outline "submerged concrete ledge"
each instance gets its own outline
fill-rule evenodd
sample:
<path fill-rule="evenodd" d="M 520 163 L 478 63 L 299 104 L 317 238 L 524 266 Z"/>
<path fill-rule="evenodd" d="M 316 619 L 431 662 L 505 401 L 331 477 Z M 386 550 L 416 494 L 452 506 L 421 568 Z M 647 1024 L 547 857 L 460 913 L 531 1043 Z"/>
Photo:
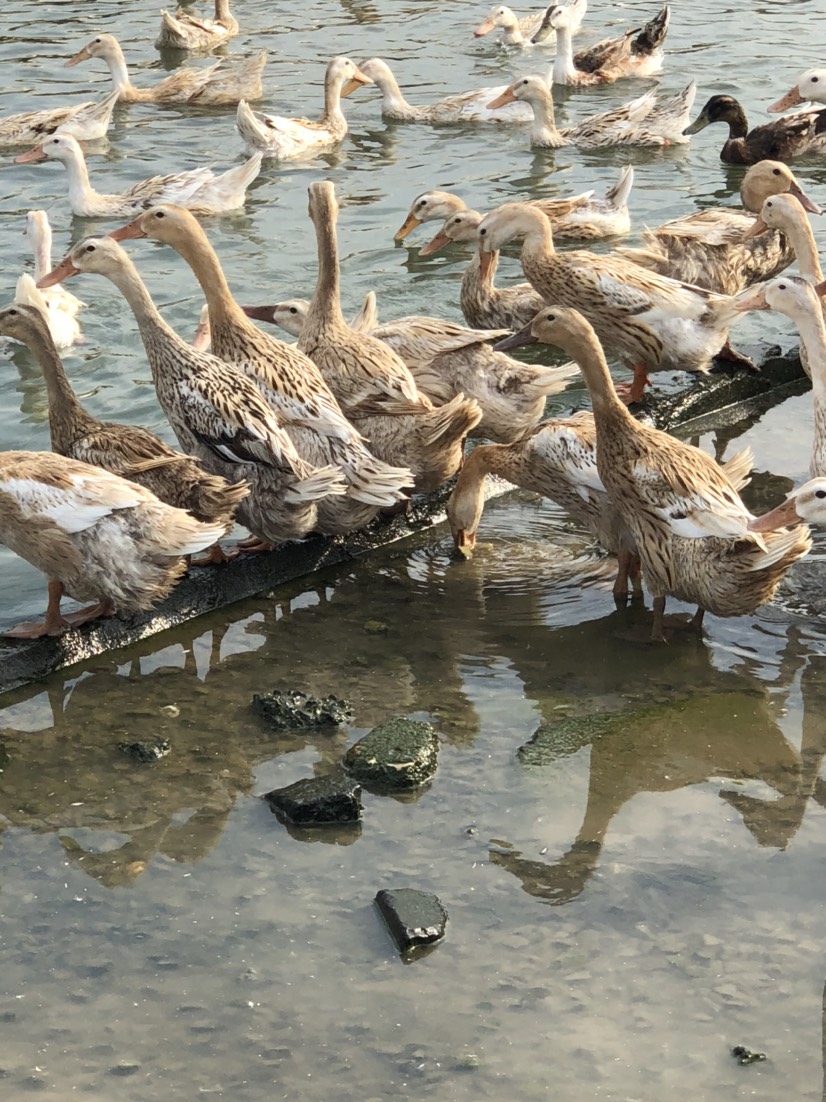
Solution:
<path fill-rule="evenodd" d="M 6 692 L 84 660 L 136 642 L 204 614 L 258 594 L 280 584 L 411 538 L 445 521 L 444 506 L 451 490 L 449 484 L 437 493 L 418 498 L 407 516 L 380 518 L 364 530 L 345 537 L 328 538 L 318 537 L 284 546 L 269 554 L 243 555 L 221 567 L 194 568 L 155 612 L 100 621 L 58 637 L 27 641 L 0 640 L 0 693 Z M 810 386 L 795 352 L 783 356 L 774 350 L 762 359 L 760 372 L 720 372 L 691 382 L 678 394 L 657 396 L 646 403 L 646 412 L 661 427 L 672 431 L 698 427 L 700 423 L 727 424 L 771 407 L 793 393 L 801 393 Z M 487 497 L 496 497 L 512 488 L 506 481 L 488 479 Z"/>

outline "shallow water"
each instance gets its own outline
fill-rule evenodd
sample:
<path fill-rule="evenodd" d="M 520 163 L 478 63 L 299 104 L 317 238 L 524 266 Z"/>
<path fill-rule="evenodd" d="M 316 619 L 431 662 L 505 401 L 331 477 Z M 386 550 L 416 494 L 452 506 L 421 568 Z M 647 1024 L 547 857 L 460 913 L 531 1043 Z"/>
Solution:
<path fill-rule="evenodd" d="M 451 564 L 447 540 L 335 569 L 4 698 L 0 718 L 1 1083 L 9 1097 L 153 1100 L 300 1098 L 579 1099 L 822 1099 L 823 853 L 826 632 L 775 607 L 749 619 L 710 620 L 703 642 L 677 637 L 667 650 L 636 649 L 617 637 L 646 613 L 612 610 L 609 566 L 553 506 L 522 495 L 490 506 L 473 563 Z M 348 308 L 375 287 L 384 317 L 417 311 L 456 316 L 455 294 L 466 253 L 418 261 L 427 226 L 404 248 L 391 242 L 413 196 L 429 187 L 453 187 L 482 209 L 509 197 L 607 188 L 619 162 L 612 154 L 531 155 L 518 133 L 384 126 L 368 89 L 347 102 L 352 132 L 339 151 L 308 165 L 265 169 L 245 210 L 209 225 L 239 300 L 271 301 L 311 291 L 316 263 L 305 185 L 323 175 L 336 181 Z M 267 107 L 316 114 L 324 63 L 334 53 L 387 57 L 415 102 L 545 65 L 468 35 L 485 11 L 475 3 L 313 3 L 286 14 L 256 0 L 238 8 L 244 30 L 228 53 L 268 47 Z M 818 3 L 696 3 L 674 10 L 665 89 L 698 79 L 698 108 L 712 92 L 736 90 L 753 118 L 818 56 L 800 55 L 800 27 L 818 28 Z M 11 1 L 0 41 L 0 113 L 104 91 L 103 66 L 59 67 L 98 29 L 117 31 L 141 81 L 154 77 L 155 9 Z M 432 720 L 443 742 L 434 783 L 412 801 L 367 795 L 359 831 L 288 831 L 256 796 L 335 766 L 354 739 L 395 711 Z M 88 342 L 67 361 L 73 382 L 95 414 L 164 428 L 129 312 L 109 285 L 87 276 L 72 288 L 91 305 L 82 317 Z M 129 108 L 119 112 L 109 148 L 89 164 L 103 191 L 185 165 L 233 163 L 242 153 L 230 113 Z M 635 230 L 736 192 L 740 173 L 718 163 L 721 129 L 708 129 L 685 148 L 636 158 Z M 91 226 L 69 217 L 59 165 L 19 166 L 0 164 L 0 256 L 8 298 L 25 258 L 24 212 L 48 207 L 59 254 Z M 778 495 L 807 472 L 811 401 L 806 395 L 701 443 L 722 457 L 749 443 L 756 453 L 760 490 Z M 446 943 L 413 964 L 402 965 L 371 903 L 378 888 L 410 885 L 438 893 L 450 913 Z M 247 708 L 252 694 L 279 685 L 348 697 L 358 724 L 333 735 L 274 735 Z M 35 363 L 18 347 L 1 364 L 0 447 L 46 447 L 45 395 Z M 172 325 L 192 332 L 201 303 L 193 279 L 170 251 L 141 241 L 129 247 Z M 43 586 L 38 574 L 3 551 L 2 624 L 42 609 Z M 156 765 L 137 765 L 117 748 L 124 737 L 168 736 L 173 752 Z M 629 83 L 566 97 L 568 119 L 643 90 Z M 793 344 L 789 329 L 770 314 L 744 318 L 737 337 Z M 623 26 L 649 12 L 648 6 L 593 6 L 591 27 Z M 795 169 L 815 198 L 826 202 L 826 170 L 811 161 Z M 768 1061 L 741 1069 L 728 1052 L 737 1043 L 768 1053 Z"/>

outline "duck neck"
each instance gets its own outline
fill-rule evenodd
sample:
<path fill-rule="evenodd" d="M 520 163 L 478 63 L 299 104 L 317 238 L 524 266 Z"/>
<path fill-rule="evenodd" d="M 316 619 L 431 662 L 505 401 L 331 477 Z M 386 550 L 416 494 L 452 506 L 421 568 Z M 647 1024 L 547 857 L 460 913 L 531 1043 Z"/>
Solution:
<path fill-rule="evenodd" d="M 801 275 L 812 285 L 822 282 L 824 278 L 821 266 L 817 245 L 808 219 L 804 216 L 793 219 L 783 231 L 787 236 L 793 248 Z"/>
<path fill-rule="evenodd" d="M 590 329 L 577 333 L 575 338 L 563 348 L 578 364 L 589 391 L 594 415 L 596 422 L 606 428 L 622 431 L 624 427 L 633 422 L 632 416 L 617 395 L 602 347 L 595 333 Z"/>
<path fill-rule="evenodd" d="M 504 22 L 501 24 L 502 33 L 502 42 L 507 45 L 520 45 L 524 44 L 525 40 L 522 34 L 519 21 L 514 13 L 509 11 Z"/>
<path fill-rule="evenodd" d="M 374 78 L 382 97 L 382 114 L 386 117 L 399 121 L 409 121 L 417 119 L 421 113 L 421 109 L 413 106 L 407 102 L 392 72 L 388 69 L 378 77 Z"/>
<path fill-rule="evenodd" d="M 566 26 L 561 26 L 556 29 L 556 54 L 553 66 L 553 73 L 552 77 L 553 83 L 566 85 L 575 81 L 578 74 L 574 61 L 572 36 L 570 28 Z"/>
<path fill-rule="evenodd" d="M 815 404 L 822 412 L 826 412 L 826 326 L 821 309 L 807 309 L 797 311 L 793 319 L 796 324 L 808 358 Z"/>
<path fill-rule="evenodd" d="M 74 210 L 83 210 L 87 208 L 90 202 L 101 198 L 90 183 L 87 166 L 81 151 L 63 161 L 67 172 L 69 185 L 68 191 L 70 207 Z"/>
<path fill-rule="evenodd" d="M 27 336 L 26 343 L 40 364 L 48 395 L 50 434 L 53 451 L 66 455 L 77 434 L 77 429 L 94 421 L 79 402 L 70 384 L 49 331 L 44 322 L 43 327 L 33 328 Z"/>
<path fill-rule="evenodd" d="M 318 275 L 313 295 L 304 325 L 304 332 L 320 326 L 337 326 L 346 327 L 340 304 L 340 270 L 335 219 L 325 211 L 320 211 L 313 220 L 316 228 L 318 264 Z"/>
<path fill-rule="evenodd" d="M 529 100 L 534 113 L 531 131 L 531 140 L 534 145 L 549 147 L 560 147 L 565 145 L 564 138 L 556 128 L 553 102 L 550 89 L 541 90 Z"/>
<path fill-rule="evenodd" d="M 35 283 L 52 270 L 51 256 L 52 246 L 52 234 L 49 222 L 37 223 L 34 233 L 32 243 L 34 258 L 34 279 Z"/>
<path fill-rule="evenodd" d="M 109 69 L 113 84 L 119 95 L 119 99 L 132 100 L 138 92 L 131 83 L 126 62 L 121 48 L 118 43 L 111 51 L 106 53 L 104 57 Z"/>
<path fill-rule="evenodd" d="M 233 296 L 217 254 L 199 224 L 193 223 L 190 230 L 176 238 L 174 248 L 190 267 L 202 289 L 207 305 L 213 335 L 225 325 L 240 327 L 252 326 Z"/>
<path fill-rule="evenodd" d="M 729 129 L 729 139 L 734 139 L 745 138 L 748 132 L 748 123 L 746 115 L 741 105 L 737 103 L 727 116 L 725 121 L 727 122 Z"/>
<path fill-rule="evenodd" d="M 148 357 L 153 375 L 156 375 L 156 359 L 153 354 L 159 343 L 170 345 L 184 344 L 159 313 L 150 295 L 137 270 L 129 258 L 124 255 L 119 266 L 108 277 L 125 298 L 135 317 Z"/>
<path fill-rule="evenodd" d="M 232 18 L 229 6 L 229 0 L 215 0 L 215 22 L 228 23 Z"/>
<path fill-rule="evenodd" d="M 339 75 L 328 72 L 325 76 L 324 91 L 324 120 L 345 121 L 341 107 L 341 97 L 342 83 Z"/>
<path fill-rule="evenodd" d="M 521 256 L 523 265 L 536 261 L 543 262 L 555 255 L 555 250 L 551 225 L 550 221 L 542 212 L 529 209 L 523 213 L 526 229 L 524 236 Z"/>

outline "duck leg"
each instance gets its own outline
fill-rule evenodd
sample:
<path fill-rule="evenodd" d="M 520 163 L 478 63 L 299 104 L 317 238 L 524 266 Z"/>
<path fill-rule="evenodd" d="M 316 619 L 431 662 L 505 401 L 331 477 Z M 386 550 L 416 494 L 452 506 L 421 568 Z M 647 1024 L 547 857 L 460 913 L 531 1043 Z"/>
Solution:
<path fill-rule="evenodd" d="M 225 550 L 218 542 L 208 549 L 205 555 L 197 558 L 191 556 L 189 566 L 195 566 L 222 565 L 236 558 L 241 550 Z"/>
<path fill-rule="evenodd" d="M 111 601 L 107 599 L 72 613 L 61 614 L 60 606 L 64 591 L 63 583 L 51 580 L 48 584 L 48 603 L 43 622 L 22 622 L 2 634 L 8 638 L 34 639 L 46 636 L 60 636 L 70 628 L 101 616 L 109 616 L 114 614 L 114 607 Z"/>
<path fill-rule="evenodd" d="M 275 545 L 259 537 L 252 536 L 239 542 L 237 546 L 238 550 L 247 553 L 260 553 L 272 551 Z"/>
<path fill-rule="evenodd" d="M 619 603 L 623 603 L 627 600 L 631 561 L 631 554 L 622 548 L 617 554 L 618 564 L 617 574 L 612 591 L 614 600 Z"/>
<path fill-rule="evenodd" d="M 643 400 L 646 386 L 650 386 L 651 382 L 644 364 L 638 363 L 633 366 L 633 379 L 631 384 L 615 384 L 615 391 L 622 401 L 627 405 L 638 403 Z"/>
<path fill-rule="evenodd" d="M 653 619 L 651 637 L 652 642 L 666 643 L 663 627 L 663 620 L 666 601 L 665 596 L 658 596 L 653 598 Z"/>

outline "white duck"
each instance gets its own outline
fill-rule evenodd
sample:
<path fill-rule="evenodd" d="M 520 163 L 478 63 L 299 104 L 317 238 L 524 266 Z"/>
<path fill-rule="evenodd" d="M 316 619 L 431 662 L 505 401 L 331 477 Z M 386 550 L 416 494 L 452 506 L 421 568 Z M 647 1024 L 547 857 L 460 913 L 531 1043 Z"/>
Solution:
<path fill-rule="evenodd" d="M 751 523 L 750 530 L 758 532 L 770 532 L 782 527 L 793 527 L 802 523 L 820 526 L 826 525 L 826 477 L 814 478 L 792 491 L 783 503 L 770 512 L 759 517 Z"/>
<path fill-rule="evenodd" d="M 224 69 L 222 59 L 202 69 L 180 68 L 148 88 L 139 88 L 132 84 L 123 51 L 117 38 L 113 34 L 104 33 L 97 35 L 65 63 L 66 67 L 72 67 L 86 60 L 98 57 L 107 64 L 119 102 L 167 104 L 188 103 L 200 106 L 209 105 L 236 104 L 240 99 L 253 100 L 263 96 L 261 76 L 267 58 L 266 51 L 261 51 L 256 56 L 243 60 L 236 69 Z"/>
<path fill-rule="evenodd" d="M 29 239 L 34 257 L 34 278 L 24 274 L 18 279 L 14 302 L 37 306 L 44 314 L 54 343 L 59 350 L 66 349 L 83 340 L 77 315 L 85 303 L 58 284 L 43 292 L 35 286 L 36 282 L 52 270 L 52 232 L 47 213 L 41 209 L 27 212 L 25 232 Z"/>
<path fill-rule="evenodd" d="M 523 17 L 519 18 L 509 6 L 497 5 L 490 9 L 488 16 L 474 31 L 474 37 L 481 38 L 498 28 L 502 30 L 500 41 L 507 46 L 531 46 L 533 37 L 542 28 L 547 12 L 547 7 Z M 566 9 L 570 12 L 570 26 L 573 33 L 579 29 L 587 10 L 587 0 L 573 0 Z M 553 45 L 555 36 L 551 33 L 540 40 L 543 45 Z"/>
<path fill-rule="evenodd" d="M 210 20 L 191 15 L 179 7 L 174 16 L 165 10 L 161 10 L 161 28 L 155 43 L 156 49 L 198 50 L 211 49 L 224 43 L 239 32 L 239 24 L 229 10 L 229 0 L 215 0 L 214 9 L 214 19 Z"/>
<path fill-rule="evenodd" d="M 817 103 L 826 103 L 826 68 L 815 68 L 805 71 L 795 85 L 783 96 L 766 109 L 771 113 L 778 113 L 808 102 Z"/>
<path fill-rule="evenodd" d="M 20 113 L 0 118 L 0 146 L 17 145 L 28 145 L 38 142 L 55 133 L 70 134 L 81 141 L 91 141 L 104 137 L 108 131 L 114 107 L 118 99 L 118 94 L 114 91 L 99 102 L 85 102 L 71 107 L 45 109 Z"/>
<path fill-rule="evenodd" d="M 504 86 L 482 88 L 446 97 L 429 105 L 416 106 L 407 102 L 390 67 L 381 59 L 373 58 L 362 63 L 360 67 L 363 73 L 367 74 L 382 94 L 381 113 L 384 119 L 391 121 L 444 125 L 483 122 L 501 123 L 506 122 L 530 122 L 533 116 L 532 108 L 527 104 L 516 102 L 501 111 L 493 111 L 488 108 L 489 101 L 506 90 Z"/>
<path fill-rule="evenodd" d="M 338 143 L 345 137 L 348 129 L 346 119 L 341 108 L 341 100 L 362 85 L 372 83 L 371 78 L 367 75 L 348 58 L 339 56 L 329 62 L 325 73 L 324 88 L 324 112 L 318 120 L 270 115 L 253 111 L 243 99 L 239 104 L 236 119 L 238 130 L 245 142 L 248 150 L 259 150 L 267 156 L 283 160 L 297 159 L 311 155 Z"/>
<path fill-rule="evenodd" d="M 247 188 L 261 171 L 262 154 L 256 154 L 243 164 L 218 175 L 206 167 L 147 179 L 118 194 L 101 194 L 91 187 L 84 155 L 76 140 L 69 135 L 55 135 L 26 153 L 15 158 L 16 163 L 36 162 L 47 159 L 59 161 L 66 168 L 69 180 L 69 202 L 74 215 L 81 217 L 110 217 L 133 216 L 151 205 L 164 202 L 172 202 L 203 214 L 218 213 L 243 207 Z"/>

